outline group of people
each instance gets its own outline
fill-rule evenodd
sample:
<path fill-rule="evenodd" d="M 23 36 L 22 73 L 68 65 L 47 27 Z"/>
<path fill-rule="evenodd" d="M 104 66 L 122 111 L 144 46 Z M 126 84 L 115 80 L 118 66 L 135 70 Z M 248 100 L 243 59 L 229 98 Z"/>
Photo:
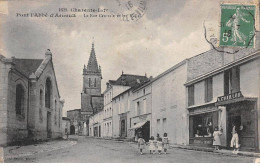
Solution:
<path fill-rule="evenodd" d="M 242 130 L 243 130 L 243 126 L 237 127 L 233 121 L 232 126 L 232 130 L 231 135 L 232 133 L 232 138 L 230 143 L 230 147 L 233 148 L 234 148 L 233 153 L 234 154 L 238 154 L 240 144 L 239 146 L 239 139 L 238 132 Z M 216 127 L 214 128 L 213 137 L 213 145 L 215 148 L 215 150 L 219 150 L 219 146 L 221 146 L 220 136 L 222 135 L 223 129 L 218 130 L 218 127 Z"/>
<path fill-rule="evenodd" d="M 169 149 L 169 140 L 167 136 L 167 132 L 166 134 L 165 132 L 163 138 L 160 137 L 158 133 L 157 135 L 157 139 L 155 140 L 153 136 L 151 136 L 149 142 L 146 142 L 143 138 L 141 133 L 139 133 L 138 146 L 141 156 L 143 153 L 144 148 L 145 150 L 146 145 L 147 145 L 150 152 L 150 154 L 155 154 L 157 149 L 159 155 L 160 154 L 161 154 L 163 150 L 166 155 L 167 152 L 168 147 Z"/>

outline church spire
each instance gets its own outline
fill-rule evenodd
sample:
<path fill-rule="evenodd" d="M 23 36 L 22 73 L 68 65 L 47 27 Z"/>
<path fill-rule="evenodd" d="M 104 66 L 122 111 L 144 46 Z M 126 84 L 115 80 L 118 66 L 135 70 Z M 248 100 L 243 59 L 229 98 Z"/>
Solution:
<path fill-rule="evenodd" d="M 97 72 L 101 72 L 99 70 L 97 61 L 94 47 L 94 40 L 92 43 L 92 47 L 88 63 L 87 67 L 87 71 L 90 72 L 95 72 L 93 73 Z"/>

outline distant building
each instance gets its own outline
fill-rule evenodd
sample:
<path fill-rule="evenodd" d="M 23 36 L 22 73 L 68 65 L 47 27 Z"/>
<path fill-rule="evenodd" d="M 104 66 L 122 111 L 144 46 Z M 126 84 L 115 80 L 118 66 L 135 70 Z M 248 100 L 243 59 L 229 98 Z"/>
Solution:
<path fill-rule="evenodd" d="M 6 144 L 18 141 L 29 140 L 44 140 L 48 138 L 56 138 L 62 136 L 62 131 L 61 120 L 64 101 L 60 99 L 52 58 L 52 53 L 47 49 L 44 59 L 22 59 L 14 58 L 8 59 L 1 55 L 0 58 L 0 132 L 0 144 Z"/>
<path fill-rule="evenodd" d="M 132 90 L 139 85 L 140 85 L 150 80 L 145 76 L 135 75 L 123 74 L 122 72 L 122 75 L 115 81 L 111 81 L 109 82 L 107 90 L 113 89 L 112 90 L 112 100 L 110 103 L 110 108 L 112 105 L 112 111 L 113 109 L 112 116 L 112 129 L 113 137 L 119 137 L 124 138 L 128 137 L 128 131 L 130 128 L 129 114 L 131 109 L 131 104 L 133 95 L 132 94 Z M 106 92 L 105 90 L 104 95 Z"/>
<path fill-rule="evenodd" d="M 62 136 L 66 138 L 66 135 L 69 134 L 70 134 L 70 125 L 71 127 L 70 119 L 66 117 L 62 117 Z"/>
<path fill-rule="evenodd" d="M 81 119 L 81 110 L 79 109 L 73 109 L 75 110 L 71 110 L 67 111 L 67 117 L 70 121 L 70 130 L 69 134 L 73 135 L 76 134 L 81 134 L 81 133 L 83 126 L 82 127 L 83 123 Z"/>

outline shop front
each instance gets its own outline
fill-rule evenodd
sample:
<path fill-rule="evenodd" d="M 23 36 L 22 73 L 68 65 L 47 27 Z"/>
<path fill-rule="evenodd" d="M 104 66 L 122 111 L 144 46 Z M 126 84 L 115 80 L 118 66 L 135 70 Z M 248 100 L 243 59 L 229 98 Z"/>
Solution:
<path fill-rule="evenodd" d="M 215 104 L 210 104 L 212 105 L 198 107 L 190 109 L 189 110 L 189 143 L 190 145 L 203 146 L 212 146 L 213 142 L 213 133 L 214 127 L 218 126 L 218 124 L 219 110 L 213 105 Z"/>
<path fill-rule="evenodd" d="M 258 138 L 257 140 L 258 132 L 258 123 L 257 116 L 258 118 L 257 107 L 257 98 L 254 98 L 244 97 L 241 92 L 237 92 L 224 96 L 218 97 L 218 102 L 217 100 L 216 106 L 221 106 L 225 108 L 226 110 L 227 123 L 226 127 L 227 135 L 227 148 L 230 148 L 230 144 L 232 137 L 232 124 L 233 124 L 238 127 L 239 145 L 241 150 L 250 151 L 254 151 L 258 149 Z"/>
<path fill-rule="evenodd" d="M 131 118 L 130 119 L 130 129 L 128 130 L 129 134 L 129 136 L 133 137 L 135 141 L 137 141 L 139 137 L 139 134 L 142 134 L 143 139 L 147 142 L 149 141 L 150 135 L 150 123 L 151 115 L 150 113 L 148 114 L 142 115 Z"/>

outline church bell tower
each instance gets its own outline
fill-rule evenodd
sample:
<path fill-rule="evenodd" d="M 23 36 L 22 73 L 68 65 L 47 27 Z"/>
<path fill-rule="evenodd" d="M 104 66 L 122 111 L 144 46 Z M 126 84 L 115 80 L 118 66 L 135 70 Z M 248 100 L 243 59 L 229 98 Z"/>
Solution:
<path fill-rule="evenodd" d="M 85 64 L 83 70 L 83 87 L 81 95 L 81 112 L 83 112 L 86 114 L 91 114 L 96 110 L 93 110 L 93 105 L 92 101 L 91 101 L 93 97 L 100 97 L 101 95 L 101 82 L 102 76 L 101 71 L 101 67 L 99 66 L 98 65 L 95 52 L 94 46 L 94 42 L 93 41 L 91 51 L 87 66 L 87 68 Z"/>

